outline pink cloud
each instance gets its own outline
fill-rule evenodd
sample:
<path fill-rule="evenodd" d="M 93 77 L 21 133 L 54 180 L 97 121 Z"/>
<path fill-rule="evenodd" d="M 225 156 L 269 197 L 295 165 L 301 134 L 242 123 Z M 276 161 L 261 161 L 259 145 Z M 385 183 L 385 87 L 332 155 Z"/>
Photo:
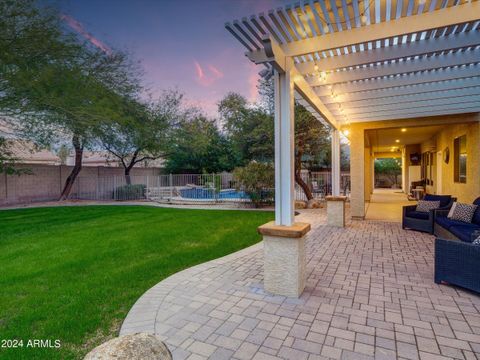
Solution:
<path fill-rule="evenodd" d="M 211 64 L 207 65 L 208 71 L 208 73 L 205 72 L 203 68 L 198 61 L 194 60 L 194 62 L 196 77 L 197 82 L 201 85 L 207 87 L 211 85 L 219 79 L 223 77 L 225 75 L 219 69 L 212 65 Z"/>
<path fill-rule="evenodd" d="M 87 40 L 96 47 L 101 50 L 108 54 L 112 52 L 111 48 L 98 39 L 88 32 L 82 24 L 71 16 L 69 15 L 63 14 L 61 18 L 67 24 L 75 31 L 85 38 Z"/>

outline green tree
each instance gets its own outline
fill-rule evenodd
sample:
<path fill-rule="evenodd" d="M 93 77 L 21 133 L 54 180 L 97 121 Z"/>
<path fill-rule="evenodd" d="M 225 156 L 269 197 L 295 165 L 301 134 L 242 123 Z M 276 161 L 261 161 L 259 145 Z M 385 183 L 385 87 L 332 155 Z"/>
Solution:
<path fill-rule="evenodd" d="M 37 2 L 26 0 L 2 2 L 3 10 L 0 22 L 0 33 L 9 34 L 0 40 L 0 47 L 11 46 L 20 50 L 18 54 L 11 51 L 1 57 L 5 78 L 2 82 L 2 96 L 0 111 L 13 116 L 23 135 L 40 144 L 47 144 L 59 138 L 70 138 L 75 152 L 75 164 L 65 183 L 60 199 L 66 199 L 81 169 L 84 148 L 94 142 L 96 128 L 100 123 L 113 121 L 122 115 L 122 104 L 125 98 L 135 97 L 140 89 L 137 69 L 126 54 L 114 51 L 107 53 L 81 40 L 72 34 L 65 34 L 57 10 L 50 8 L 37 8 Z M 33 55 L 28 51 L 33 48 Z"/>
<path fill-rule="evenodd" d="M 274 154 L 274 124 L 272 115 L 261 107 L 255 106 L 249 106 L 247 100 L 241 95 L 234 93 L 229 93 L 218 103 L 218 109 L 226 136 L 230 140 L 242 163 L 245 164 L 252 160 L 265 161 L 272 161 Z"/>
<path fill-rule="evenodd" d="M 185 115 L 181 108 L 183 95 L 177 91 L 165 91 L 157 100 L 146 103 L 128 99 L 123 106 L 123 115 L 116 121 L 109 123 L 104 123 L 98 126 L 98 135 L 100 143 L 106 150 L 120 161 L 123 167 L 127 185 L 131 183 L 130 172 L 135 165 L 146 160 L 155 160 L 167 155 L 169 137 L 172 128 L 176 127 Z"/>
<path fill-rule="evenodd" d="M 166 171 L 173 173 L 208 173 L 226 171 L 233 169 L 237 163 L 236 155 L 230 143 L 220 131 L 214 121 L 207 118 L 200 114 L 196 114 L 191 117 L 185 119 L 174 129 L 172 133 L 170 146 L 166 158 Z"/>
<path fill-rule="evenodd" d="M 375 175 L 383 175 L 387 177 L 393 184 L 398 185 L 398 178 L 401 174 L 402 169 L 401 168 L 401 161 L 396 158 L 384 158 L 380 159 L 375 159 L 374 165 Z"/>
<path fill-rule="evenodd" d="M 301 177 L 301 172 L 304 164 L 308 164 L 308 159 L 312 159 L 320 153 L 331 148 L 330 143 L 330 138 L 329 129 L 327 128 L 320 122 L 304 107 L 296 103 L 295 108 L 295 181 L 303 190 L 308 200 L 313 199 L 313 195 L 309 186 Z"/>
<path fill-rule="evenodd" d="M 273 203 L 274 197 L 274 166 L 270 163 L 265 163 L 253 161 L 242 167 L 235 168 L 233 174 L 237 189 L 245 191 L 248 196 L 254 205 L 258 207 L 263 204 Z"/>

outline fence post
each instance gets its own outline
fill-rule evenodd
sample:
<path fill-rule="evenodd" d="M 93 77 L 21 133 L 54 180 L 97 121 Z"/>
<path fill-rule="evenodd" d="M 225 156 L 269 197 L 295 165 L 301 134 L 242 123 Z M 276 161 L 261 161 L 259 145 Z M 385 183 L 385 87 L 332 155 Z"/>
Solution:
<path fill-rule="evenodd" d="M 170 172 L 169 177 L 169 181 L 170 195 L 170 199 L 174 198 L 173 197 L 173 176 Z"/>
<path fill-rule="evenodd" d="M 116 181 L 116 177 L 114 174 L 113 179 L 113 199 L 116 200 L 117 200 L 117 192 Z"/>

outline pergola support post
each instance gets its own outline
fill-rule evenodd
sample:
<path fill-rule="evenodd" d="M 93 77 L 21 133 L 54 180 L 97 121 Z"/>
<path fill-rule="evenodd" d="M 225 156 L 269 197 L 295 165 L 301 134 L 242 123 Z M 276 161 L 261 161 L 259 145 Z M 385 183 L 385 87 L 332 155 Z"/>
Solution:
<path fill-rule="evenodd" d="M 340 196 L 340 181 L 341 177 L 340 156 L 340 135 L 339 130 L 333 128 L 332 133 L 332 139 L 331 143 L 332 149 L 332 163 L 331 170 L 332 192 L 332 196 Z"/>
<path fill-rule="evenodd" d="M 310 223 L 295 223 L 294 160 L 294 98 L 293 63 L 292 59 L 286 59 L 284 69 L 276 68 L 274 76 L 275 110 L 275 118 L 274 122 L 275 132 L 275 221 L 263 225 L 258 228 L 259 233 L 263 235 L 264 245 L 264 289 L 273 294 L 291 297 L 299 297 L 304 290 L 306 279 L 305 235 L 310 229 Z"/>
<path fill-rule="evenodd" d="M 291 76 L 291 72 L 287 70 L 283 73 L 276 71 L 274 77 L 275 109 L 275 118 L 274 122 L 275 132 L 275 221 L 276 225 L 291 226 L 294 222 L 294 121 L 294 86 Z"/>

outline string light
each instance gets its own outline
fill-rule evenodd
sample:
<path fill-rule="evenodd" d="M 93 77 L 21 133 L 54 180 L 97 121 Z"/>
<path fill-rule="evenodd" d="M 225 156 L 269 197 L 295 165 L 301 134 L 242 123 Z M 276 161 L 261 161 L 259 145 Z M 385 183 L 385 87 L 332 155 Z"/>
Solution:
<path fill-rule="evenodd" d="M 360 18 L 362 24 L 366 25 L 368 20 L 367 16 L 363 14 Z"/>

